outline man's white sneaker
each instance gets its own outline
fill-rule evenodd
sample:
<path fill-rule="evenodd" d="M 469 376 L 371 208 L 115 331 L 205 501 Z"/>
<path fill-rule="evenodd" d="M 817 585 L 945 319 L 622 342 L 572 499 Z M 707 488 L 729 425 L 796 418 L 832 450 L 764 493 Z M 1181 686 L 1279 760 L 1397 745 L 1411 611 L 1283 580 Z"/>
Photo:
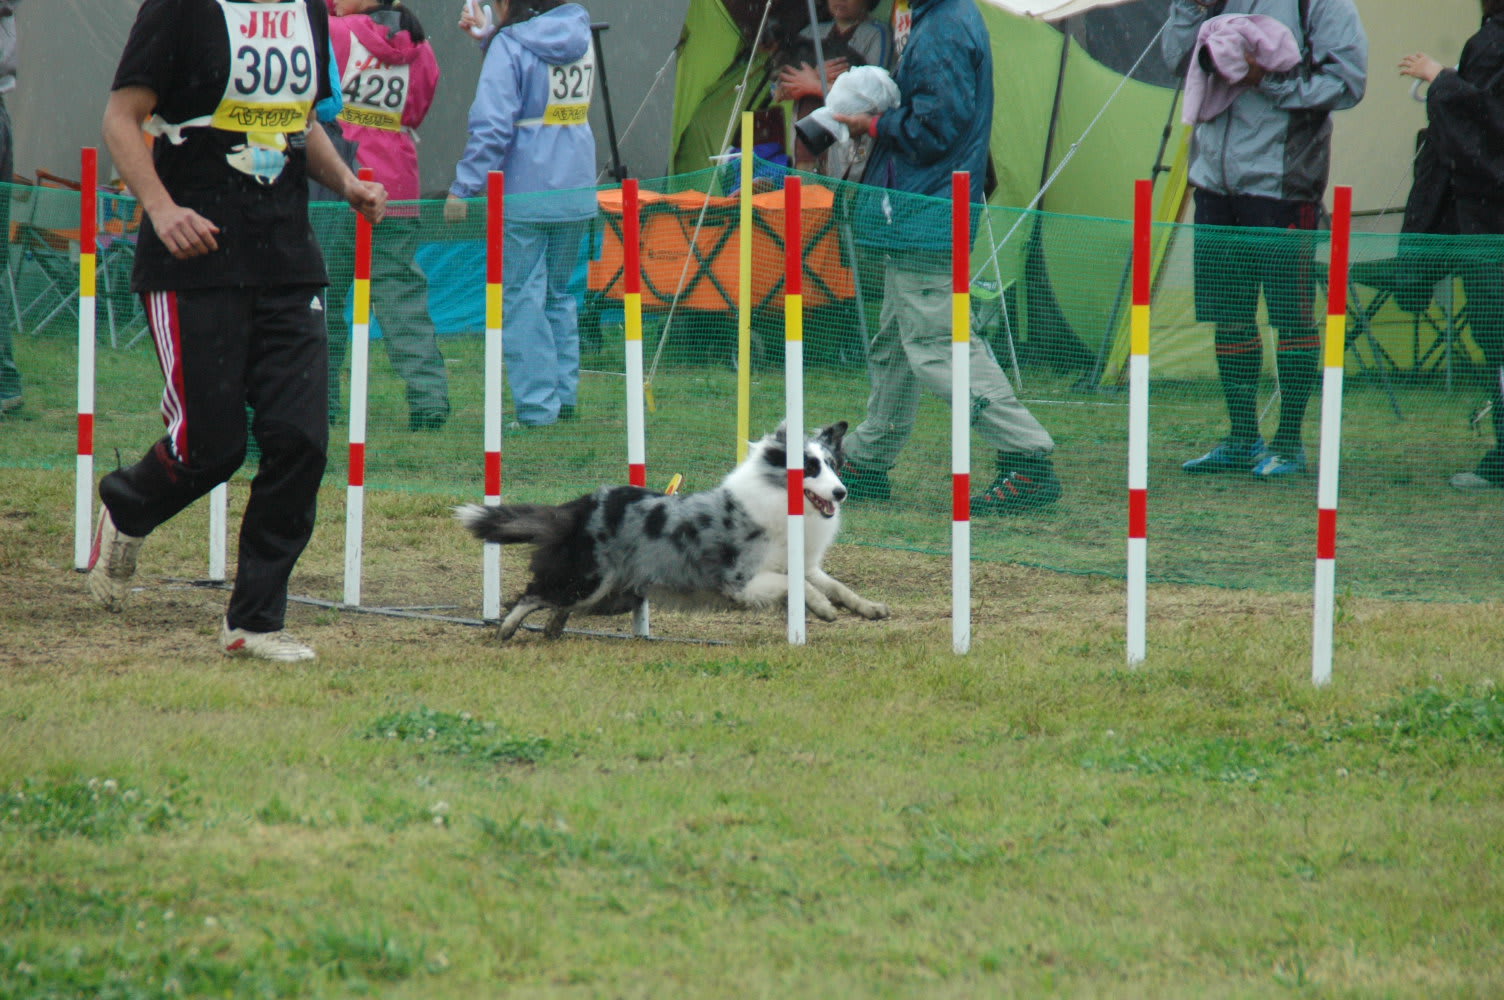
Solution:
<path fill-rule="evenodd" d="M 295 639 L 285 631 L 265 632 L 256 632 L 230 627 L 226 619 L 222 624 L 220 635 L 221 650 L 228 656 L 248 657 L 285 662 L 312 660 L 317 655 L 311 647 Z"/>
<path fill-rule="evenodd" d="M 90 554 L 87 582 L 91 594 L 110 611 L 120 611 L 130 591 L 130 583 L 136 571 L 138 554 L 144 538 L 125 535 L 115 526 L 107 508 L 102 507 L 97 524 Z"/>
<path fill-rule="evenodd" d="M 1472 471 L 1455 473 L 1449 479 L 1449 484 L 1452 488 L 1461 492 L 1480 492 L 1500 489 L 1499 485 Z"/>

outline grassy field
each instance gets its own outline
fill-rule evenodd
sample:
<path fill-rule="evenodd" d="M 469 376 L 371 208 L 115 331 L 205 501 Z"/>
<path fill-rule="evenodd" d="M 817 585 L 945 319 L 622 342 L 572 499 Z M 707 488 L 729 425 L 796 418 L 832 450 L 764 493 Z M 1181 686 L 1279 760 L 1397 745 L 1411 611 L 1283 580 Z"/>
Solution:
<path fill-rule="evenodd" d="M 989 562 L 977 566 L 974 652 L 950 654 L 945 559 L 899 548 L 837 547 L 831 569 L 896 612 L 890 622 L 811 623 L 809 646 L 790 650 L 777 617 L 654 615 L 658 634 L 720 643 L 520 638 L 501 647 L 481 628 L 294 606 L 288 626 L 319 649 L 319 660 L 290 667 L 223 660 L 212 647 L 224 594 L 179 581 L 202 575 L 204 518 L 193 510 L 152 536 L 142 559 L 141 588 L 120 616 L 96 610 L 71 567 L 70 477 L 47 469 L 0 468 L 0 997 L 769 997 L 1472 997 L 1504 995 L 1504 703 L 1495 684 L 1504 655 L 1503 605 L 1340 600 L 1334 684 L 1309 685 L 1309 595 L 1160 584 L 1151 590 L 1150 660 L 1134 672 L 1123 668 L 1121 580 Z M 442 516 L 448 493 L 373 492 L 367 550 L 372 601 L 434 593 L 433 604 L 467 603 L 479 555 Z M 338 591 L 340 490 L 332 488 L 295 592 Z"/>

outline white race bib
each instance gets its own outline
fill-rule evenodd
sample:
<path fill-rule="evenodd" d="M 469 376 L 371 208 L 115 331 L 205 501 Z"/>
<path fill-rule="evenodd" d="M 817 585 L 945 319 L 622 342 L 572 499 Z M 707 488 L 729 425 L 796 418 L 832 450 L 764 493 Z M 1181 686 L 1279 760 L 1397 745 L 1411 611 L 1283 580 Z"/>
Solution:
<path fill-rule="evenodd" d="M 305 4 L 299 0 L 277 3 L 240 3 L 218 0 L 225 19 L 229 43 L 229 73 L 224 94 L 210 121 L 213 127 L 239 133 L 281 133 L 306 130 L 317 94 L 318 82 L 314 42 Z"/>
<path fill-rule="evenodd" d="M 548 103 L 541 118 L 533 122 L 555 126 L 576 125 L 588 122 L 588 112 L 594 89 L 595 65 L 594 45 L 591 45 L 581 59 L 565 65 L 549 66 L 549 92 Z"/>
<path fill-rule="evenodd" d="M 409 97 L 411 69 L 409 65 L 388 65 L 383 63 L 352 35 L 349 56 L 341 80 L 344 104 L 340 119 L 352 124 L 392 131 L 401 131 L 403 114 Z"/>

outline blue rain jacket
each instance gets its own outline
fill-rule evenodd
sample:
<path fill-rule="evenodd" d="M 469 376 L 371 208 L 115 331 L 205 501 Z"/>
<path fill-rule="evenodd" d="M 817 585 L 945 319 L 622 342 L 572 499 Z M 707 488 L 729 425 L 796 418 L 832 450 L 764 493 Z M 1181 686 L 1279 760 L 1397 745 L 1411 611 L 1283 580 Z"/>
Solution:
<path fill-rule="evenodd" d="M 588 101 L 594 87 L 589 13 L 581 5 L 570 3 L 497 32 L 488 46 L 469 117 L 469 137 L 449 193 L 465 199 L 483 195 L 489 170 L 504 170 L 508 217 L 540 221 L 579 219 L 595 214 L 596 147 L 589 120 L 555 125 L 561 116 L 550 112 L 550 100 Z M 584 188 L 566 195 L 516 197 L 512 196 Z"/>

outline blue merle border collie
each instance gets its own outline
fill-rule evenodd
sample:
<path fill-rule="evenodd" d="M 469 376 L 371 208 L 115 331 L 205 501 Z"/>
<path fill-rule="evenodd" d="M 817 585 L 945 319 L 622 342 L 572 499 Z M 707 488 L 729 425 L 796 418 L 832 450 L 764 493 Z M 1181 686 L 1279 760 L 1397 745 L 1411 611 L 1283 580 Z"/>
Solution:
<path fill-rule="evenodd" d="M 455 516 L 482 542 L 532 544 L 531 580 L 500 624 L 500 638 L 511 638 L 529 614 L 547 608 L 553 612 L 544 635 L 557 638 L 572 613 L 611 615 L 634 611 L 647 599 L 660 606 L 684 608 L 767 608 L 787 599 L 787 436 L 783 425 L 751 446 L 748 457 L 715 488 L 698 493 L 667 495 L 639 487 L 607 486 L 560 506 L 530 504 L 456 507 Z M 888 607 L 864 599 L 821 569 L 822 558 L 839 531 L 841 505 L 848 492 L 836 474 L 847 423 L 830 424 L 808 439 L 804 448 L 806 604 L 811 613 L 827 621 L 836 619 L 838 605 L 871 620 L 888 617 Z"/>

